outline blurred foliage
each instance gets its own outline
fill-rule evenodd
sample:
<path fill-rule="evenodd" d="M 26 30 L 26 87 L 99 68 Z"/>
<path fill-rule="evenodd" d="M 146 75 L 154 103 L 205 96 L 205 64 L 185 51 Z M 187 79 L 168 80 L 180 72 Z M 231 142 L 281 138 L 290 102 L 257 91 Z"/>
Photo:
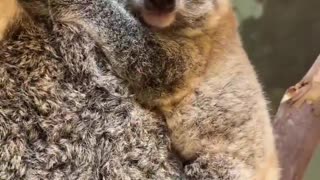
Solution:
<path fill-rule="evenodd" d="M 253 0 L 233 0 L 233 3 L 238 15 L 239 20 L 241 21 L 245 20 L 249 18 L 257 18 L 261 17 L 261 16 L 263 12 L 263 4 Z"/>
<path fill-rule="evenodd" d="M 300 80 L 310 67 L 316 58 L 320 53 L 320 0 L 233 0 L 234 5 L 237 12 L 240 23 L 240 29 L 245 47 L 252 62 L 255 66 L 260 79 L 263 84 L 268 97 L 270 101 L 270 107 L 274 113 L 286 89 Z M 316 155 L 311 165 L 307 174 L 306 180 L 320 180 L 320 150 L 318 155 Z"/>

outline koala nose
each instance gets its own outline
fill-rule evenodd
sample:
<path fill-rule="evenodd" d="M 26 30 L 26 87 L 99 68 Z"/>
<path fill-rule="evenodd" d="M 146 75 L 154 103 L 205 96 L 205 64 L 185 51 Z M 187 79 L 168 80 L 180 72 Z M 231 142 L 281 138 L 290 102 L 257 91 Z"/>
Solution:
<path fill-rule="evenodd" d="M 174 11 L 176 6 L 176 0 L 144 0 L 144 5 L 146 9 L 146 10 L 151 11 L 165 12 L 168 13 Z"/>

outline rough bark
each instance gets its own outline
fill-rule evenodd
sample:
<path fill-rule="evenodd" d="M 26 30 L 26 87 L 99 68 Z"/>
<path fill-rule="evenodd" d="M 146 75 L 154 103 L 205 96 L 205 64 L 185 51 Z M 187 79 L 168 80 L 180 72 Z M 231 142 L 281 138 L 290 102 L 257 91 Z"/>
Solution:
<path fill-rule="evenodd" d="M 320 141 L 320 55 L 317 60 L 303 79 L 299 83 L 294 86 L 289 88 L 285 94 L 281 103 L 274 122 L 274 129 L 277 139 L 277 148 L 279 152 L 279 156 L 282 170 L 282 180 L 302 180 L 305 172 L 312 157 Z"/>

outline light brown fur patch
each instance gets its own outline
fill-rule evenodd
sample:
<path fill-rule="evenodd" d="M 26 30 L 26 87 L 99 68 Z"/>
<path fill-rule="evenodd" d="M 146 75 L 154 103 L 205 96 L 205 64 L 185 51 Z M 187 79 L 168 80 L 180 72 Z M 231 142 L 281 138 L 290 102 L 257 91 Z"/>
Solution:
<path fill-rule="evenodd" d="M 194 89 L 200 85 L 203 80 L 213 78 L 216 74 L 207 71 L 201 78 L 195 78 L 191 75 L 186 77 L 186 88 L 180 89 L 174 94 L 165 99 L 160 99 L 160 106 L 166 117 L 168 127 L 172 132 L 171 137 L 174 147 L 182 158 L 188 161 L 193 159 L 200 154 L 209 154 L 214 155 L 223 153 L 230 149 L 230 144 L 225 143 L 217 137 L 201 137 L 201 132 L 205 130 L 210 130 L 210 125 L 206 127 L 197 127 L 198 119 L 187 121 L 189 119 L 184 114 L 188 110 L 192 111 L 192 102 L 196 102 L 195 97 L 193 97 Z M 183 29 L 180 33 L 193 40 L 192 44 L 200 50 L 194 53 L 202 55 L 192 57 L 200 57 L 207 61 L 206 69 L 210 70 L 219 68 L 219 64 L 228 61 L 238 61 L 241 63 L 248 60 L 246 55 L 243 50 L 240 38 L 237 31 L 238 23 L 234 13 L 227 0 L 218 0 L 219 6 L 213 10 L 203 27 L 194 29 L 189 28 Z M 256 147 L 256 160 L 255 171 L 249 175 L 252 180 L 275 180 L 279 179 L 279 174 L 277 154 L 274 147 L 274 140 L 266 111 L 260 111 L 264 113 L 260 114 L 257 112 L 247 112 L 254 114 L 258 120 L 254 119 L 249 123 L 253 124 L 257 122 L 261 123 L 260 118 L 265 119 L 264 125 L 265 133 L 263 133 L 265 150 L 264 152 L 259 152 L 263 150 Z M 224 82 L 228 75 L 232 76 L 241 70 L 233 69 L 224 69 L 230 72 L 220 78 Z M 238 149 L 240 153 L 241 145 L 235 145 L 234 149 Z M 258 158 L 258 153 L 264 154 L 262 158 Z M 249 129 L 243 129 L 249 133 Z M 208 89 L 207 92 L 209 92 L 213 89 Z M 182 110 L 176 113 L 177 109 Z M 221 74 L 221 69 L 217 72 Z M 248 63 L 245 67 L 249 67 Z M 200 61 L 194 58 L 195 61 Z M 252 84 L 256 83 L 253 80 Z M 229 129 L 226 131 L 233 131 Z M 247 71 L 253 71 L 250 69 Z M 249 72 L 246 74 L 252 74 Z M 261 108 L 265 108 L 263 105 Z M 228 102 L 223 102 L 227 104 Z"/>
<path fill-rule="evenodd" d="M 20 11 L 20 9 L 16 0 L 1 0 L 0 3 L 0 40 L 2 40 L 6 35 L 9 27 L 11 23 L 15 21 Z"/>

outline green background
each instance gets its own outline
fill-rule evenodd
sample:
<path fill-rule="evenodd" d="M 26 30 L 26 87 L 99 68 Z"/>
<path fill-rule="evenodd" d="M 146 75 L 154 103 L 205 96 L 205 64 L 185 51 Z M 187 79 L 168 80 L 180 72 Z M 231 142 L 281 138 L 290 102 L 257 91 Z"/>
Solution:
<path fill-rule="evenodd" d="M 320 53 L 320 0 L 233 0 L 240 23 L 240 29 L 245 47 L 248 53 L 250 58 L 255 66 L 259 77 L 264 86 L 264 88 L 270 101 L 270 107 L 273 114 L 276 111 L 281 98 L 288 87 L 293 85 L 301 79 L 310 67 L 316 58 Z M 318 152 L 314 157 L 309 167 L 305 180 L 320 180 L 320 147 Z"/>

